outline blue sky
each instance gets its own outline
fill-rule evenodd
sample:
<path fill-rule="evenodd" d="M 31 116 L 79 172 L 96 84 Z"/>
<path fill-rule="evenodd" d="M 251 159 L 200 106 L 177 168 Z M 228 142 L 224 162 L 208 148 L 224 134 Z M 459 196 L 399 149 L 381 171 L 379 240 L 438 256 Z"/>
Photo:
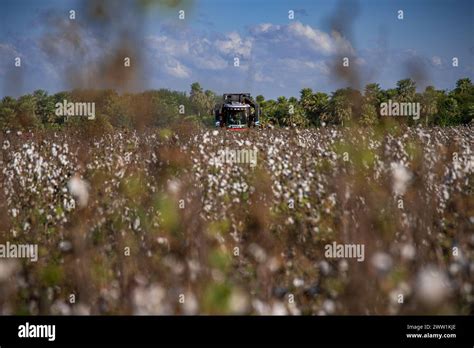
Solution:
<path fill-rule="evenodd" d="M 357 1 L 275 0 L 202 0 L 196 1 L 152 0 L 108 1 L 102 17 L 91 17 L 94 2 L 73 0 L 0 0 L 0 96 L 25 94 L 41 88 L 51 93 L 78 87 L 98 87 L 137 90 L 164 88 L 188 91 L 191 83 L 197 80 L 206 89 L 222 92 L 245 91 L 271 98 L 281 95 L 298 97 L 300 89 L 307 87 L 327 92 L 346 86 L 362 87 L 369 82 L 379 82 L 383 88 L 393 87 L 397 80 L 408 77 L 416 78 L 420 89 L 430 84 L 442 89 L 452 89 L 459 78 L 468 77 L 474 80 L 474 0 L 361 0 Z M 115 56 L 124 53 L 132 57 L 133 71 L 125 84 L 109 67 Z M 336 68 L 346 56 L 350 58 L 351 69 L 358 77 L 352 80 L 336 74 Z M 14 57 L 22 57 L 22 68 L 13 67 Z M 76 19 L 72 22 L 68 17 L 70 9 L 76 10 Z M 452 57 L 459 57 L 459 67 L 452 67 Z M 178 10 L 185 10 L 185 21 L 178 18 Z M 404 10 L 404 20 L 397 19 L 397 10 Z M 288 10 L 295 10 L 295 19 L 288 19 Z M 240 61 L 240 67 L 233 67 L 236 56 Z"/>

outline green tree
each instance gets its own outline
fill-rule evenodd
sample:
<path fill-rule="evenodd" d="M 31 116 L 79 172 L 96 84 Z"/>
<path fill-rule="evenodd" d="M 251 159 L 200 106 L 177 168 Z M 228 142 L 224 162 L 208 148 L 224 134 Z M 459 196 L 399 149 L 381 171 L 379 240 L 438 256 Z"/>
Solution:
<path fill-rule="evenodd" d="M 277 113 L 278 105 L 276 101 L 271 99 L 270 99 L 261 103 L 262 115 L 261 123 L 264 124 L 268 123 L 273 124 L 279 124 L 278 116 Z"/>
<path fill-rule="evenodd" d="M 53 97 L 48 95 L 46 91 L 42 90 L 37 90 L 33 92 L 33 96 L 36 102 L 36 117 L 44 124 L 52 124 L 56 122 L 55 107 L 55 102 Z"/>
<path fill-rule="evenodd" d="M 416 84 L 413 80 L 409 79 L 404 79 L 397 82 L 397 87 L 396 89 L 397 93 L 396 97 L 397 101 L 402 102 L 411 102 L 415 101 L 416 89 Z"/>
<path fill-rule="evenodd" d="M 421 116 L 425 119 L 420 121 L 424 121 L 424 125 L 429 125 L 434 123 L 434 119 L 438 111 L 438 103 L 437 103 L 440 93 L 440 92 L 436 90 L 433 86 L 427 86 L 425 90 L 422 94 L 420 98 L 421 108 Z"/>
<path fill-rule="evenodd" d="M 3 129 L 12 129 L 16 128 L 15 126 L 16 112 L 16 100 L 9 96 L 5 96 L 2 100 L 0 104 L 0 128 Z"/>
<path fill-rule="evenodd" d="M 329 96 L 325 93 L 320 92 L 314 93 L 311 88 L 305 88 L 300 91 L 300 104 L 302 108 L 305 117 L 308 123 L 315 126 L 320 125 L 321 120 L 326 119 L 329 105 Z"/>
<path fill-rule="evenodd" d="M 283 96 L 281 96 L 277 98 L 277 102 L 276 107 L 274 111 L 274 117 L 277 121 L 280 126 L 284 126 L 289 125 L 289 104 L 287 98 Z"/>
<path fill-rule="evenodd" d="M 121 128 L 123 127 L 128 128 L 132 126 L 132 113 L 130 109 L 130 100 L 133 96 L 129 94 L 125 94 L 119 97 L 118 93 L 114 93 L 107 96 L 104 107 L 103 112 L 110 120 L 112 126 Z"/>
<path fill-rule="evenodd" d="M 452 95 L 456 100 L 459 107 L 459 122 L 464 124 L 468 124 L 474 120 L 474 86 L 469 78 L 464 78 L 457 81 L 456 86 L 452 93 Z"/>
<path fill-rule="evenodd" d="M 213 110 L 215 106 L 217 99 L 217 97 L 215 93 L 210 90 L 206 90 L 204 93 L 205 97 L 204 106 L 205 106 L 204 111 L 206 116 L 207 115 L 208 116 L 213 114 Z"/>
<path fill-rule="evenodd" d="M 363 102 L 363 98 L 361 94 L 358 90 L 350 88 L 345 88 L 336 90 L 331 97 L 329 105 L 329 109 L 328 122 L 334 124 L 346 124 L 352 121 L 355 116 L 360 117 L 362 111 L 361 109 Z"/>
<path fill-rule="evenodd" d="M 329 103 L 329 113 L 323 121 L 333 124 L 342 124 L 352 119 L 352 110 L 351 103 L 348 96 L 347 89 L 337 89 L 333 94 Z"/>
<path fill-rule="evenodd" d="M 380 104 L 382 103 L 384 98 L 384 94 L 379 84 L 375 83 L 370 83 L 365 86 L 364 93 L 365 101 L 370 104 L 374 106 L 377 110 L 380 108 Z"/>
<path fill-rule="evenodd" d="M 448 126 L 455 125 L 460 123 L 460 118 L 459 107 L 457 101 L 453 96 L 443 94 L 438 98 L 437 105 L 438 113 L 435 119 L 435 124 L 442 126 Z"/>
<path fill-rule="evenodd" d="M 199 117 L 206 112 L 206 96 L 202 88 L 198 82 L 194 82 L 191 86 L 190 96 L 190 100 L 193 106 L 194 111 Z"/>
<path fill-rule="evenodd" d="M 461 95 L 463 94 L 472 92 L 472 88 L 473 86 L 471 80 L 468 78 L 462 78 L 464 79 L 459 79 L 456 84 L 456 87 L 454 91 L 457 94 Z"/>
<path fill-rule="evenodd" d="M 371 126 L 375 125 L 378 121 L 378 116 L 376 107 L 372 104 L 367 102 L 362 105 L 361 112 L 361 116 L 359 120 L 360 124 L 367 126 Z"/>
<path fill-rule="evenodd" d="M 33 129 L 38 128 L 40 124 L 39 120 L 36 116 L 36 100 L 34 96 L 27 94 L 29 95 L 22 96 L 17 100 L 16 118 L 19 126 L 24 129 Z"/>
<path fill-rule="evenodd" d="M 388 100 L 392 100 L 393 101 L 396 99 L 397 95 L 397 89 L 395 89 L 391 88 L 393 89 L 382 90 L 382 98 L 381 102 L 388 102 Z"/>

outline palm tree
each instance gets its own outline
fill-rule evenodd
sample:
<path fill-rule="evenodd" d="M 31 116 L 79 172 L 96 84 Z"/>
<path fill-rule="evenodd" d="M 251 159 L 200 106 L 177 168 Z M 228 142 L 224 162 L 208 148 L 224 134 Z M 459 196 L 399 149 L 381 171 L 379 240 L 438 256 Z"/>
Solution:
<path fill-rule="evenodd" d="M 416 88 L 416 84 L 413 80 L 409 79 L 405 79 L 397 82 L 397 89 L 396 87 L 397 95 L 397 100 L 401 102 L 412 102 L 415 100 Z"/>

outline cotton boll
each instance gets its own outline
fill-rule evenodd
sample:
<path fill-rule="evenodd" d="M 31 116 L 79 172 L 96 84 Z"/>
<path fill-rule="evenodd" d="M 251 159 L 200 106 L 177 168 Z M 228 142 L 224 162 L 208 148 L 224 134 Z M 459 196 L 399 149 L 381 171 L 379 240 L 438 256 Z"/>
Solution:
<path fill-rule="evenodd" d="M 168 191 L 173 194 L 175 195 L 176 194 L 179 192 L 181 184 L 180 183 L 178 180 L 170 180 L 168 183 Z"/>
<path fill-rule="evenodd" d="M 69 180 L 68 184 L 68 188 L 70 192 L 74 197 L 79 206 L 79 207 L 84 208 L 82 207 L 88 206 L 87 205 L 89 198 L 89 185 L 87 182 L 75 175 Z"/>
<path fill-rule="evenodd" d="M 140 218 L 138 217 L 137 216 L 133 223 L 133 228 L 136 232 L 139 228 L 141 223 L 140 221 Z"/>
<path fill-rule="evenodd" d="M 334 314 L 336 309 L 336 305 L 335 305 L 334 301 L 330 300 L 325 300 L 323 304 L 323 308 L 325 312 L 325 313 L 330 314 Z"/>
<path fill-rule="evenodd" d="M 188 291 L 185 295 L 184 299 L 185 299 L 182 307 L 183 309 L 183 313 L 186 315 L 194 315 L 198 313 L 199 307 L 198 302 L 196 297 L 193 293 Z"/>
<path fill-rule="evenodd" d="M 64 240 L 59 243 L 59 249 L 63 252 L 68 252 L 72 250 L 72 244 L 71 242 L 67 240 Z"/>
<path fill-rule="evenodd" d="M 381 252 L 377 252 L 372 256 L 371 261 L 372 265 L 376 270 L 379 274 L 384 274 L 388 273 L 391 269 L 393 265 L 393 262 L 391 256 L 385 253 Z"/>
<path fill-rule="evenodd" d="M 416 250 L 414 246 L 411 244 L 404 244 L 401 248 L 401 257 L 405 260 L 413 260 L 416 254 Z"/>
<path fill-rule="evenodd" d="M 449 294 L 451 289 L 450 286 L 449 281 L 445 274 L 433 266 L 428 266 L 420 271 L 417 276 L 416 285 L 416 290 L 417 296 L 421 302 L 425 304 L 430 306 L 434 306 L 440 304 Z"/>
<path fill-rule="evenodd" d="M 166 315 L 170 313 L 169 304 L 165 303 L 166 296 L 166 292 L 164 288 L 157 284 L 153 284 L 148 287 L 143 286 L 139 286 L 133 290 L 132 298 L 133 308 L 133 315 Z"/>
<path fill-rule="evenodd" d="M 406 191 L 408 184 L 412 177 L 412 175 L 408 169 L 404 165 L 400 163 L 391 163 L 393 182 L 393 192 L 397 195 L 403 195 Z"/>
<path fill-rule="evenodd" d="M 230 299 L 230 308 L 232 313 L 240 315 L 245 314 L 247 310 L 248 312 L 249 303 L 248 298 L 244 291 L 237 289 L 232 292 Z"/>
<path fill-rule="evenodd" d="M 14 274 L 17 269 L 17 264 L 15 261 L 7 260 L 6 261 L 0 260 L 0 283 L 6 281 Z"/>
<path fill-rule="evenodd" d="M 324 261 L 319 262 L 319 268 L 322 274 L 325 276 L 329 275 L 331 271 L 331 267 L 329 263 L 327 261 L 323 260 Z"/>
<path fill-rule="evenodd" d="M 279 316 L 283 316 L 288 315 L 288 311 L 284 304 L 280 302 L 277 302 L 272 305 L 272 306 L 270 314 L 272 315 Z"/>
<path fill-rule="evenodd" d="M 300 287 L 304 285 L 304 280 L 299 278 L 295 278 L 293 281 L 293 285 L 296 287 Z"/>

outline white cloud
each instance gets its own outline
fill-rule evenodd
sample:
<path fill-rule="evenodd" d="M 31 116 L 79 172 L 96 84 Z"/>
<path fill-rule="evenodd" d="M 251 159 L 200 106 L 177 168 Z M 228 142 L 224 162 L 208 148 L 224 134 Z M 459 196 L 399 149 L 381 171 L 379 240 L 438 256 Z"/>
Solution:
<path fill-rule="evenodd" d="M 354 50 L 351 44 L 337 32 L 327 33 L 297 21 L 287 25 L 275 25 L 267 23 L 258 25 L 251 29 L 251 34 L 257 38 L 264 40 L 273 44 L 284 44 L 290 49 L 301 49 L 307 48 L 312 51 L 323 55 L 344 54 L 354 54 Z"/>
<path fill-rule="evenodd" d="M 441 66 L 442 62 L 441 58 L 438 56 L 433 56 L 431 59 L 432 64 L 435 66 Z"/>
<path fill-rule="evenodd" d="M 243 40 L 237 32 L 231 32 L 225 36 L 222 40 L 216 40 L 214 46 L 218 51 L 227 55 L 235 55 L 239 56 L 243 58 L 249 58 L 252 48 L 252 40 L 248 38 Z"/>
<path fill-rule="evenodd" d="M 151 36 L 146 39 L 146 44 L 151 55 L 152 60 L 156 61 L 167 62 L 164 71 L 174 77 L 190 77 L 190 68 L 201 70 L 220 70 L 227 67 L 229 59 L 226 60 L 214 47 L 213 43 L 209 39 L 195 36 L 185 37 L 173 37 L 162 35 Z"/>
<path fill-rule="evenodd" d="M 178 78 L 186 78 L 190 77 L 191 73 L 191 71 L 177 60 L 173 59 L 170 59 L 169 61 L 165 63 L 164 68 L 166 72 L 167 73 L 172 76 Z"/>
<path fill-rule="evenodd" d="M 296 38 L 298 38 L 308 43 L 313 50 L 321 52 L 325 54 L 329 54 L 334 53 L 334 45 L 333 41 L 328 34 L 315 29 L 308 25 L 304 25 L 299 22 L 294 22 L 288 26 L 288 31 Z"/>
<path fill-rule="evenodd" d="M 167 54 L 173 56 L 177 56 L 185 54 L 189 54 L 189 43 L 181 40 L 172 38 L 164 35 L 160 35 L 156 36 L 152 36 L 148 37 L 147 42 L 150 48 L 156 52 L 154 53 Z"/>
<path fill-rule="evenodd" d="M 257 32 L 264 33 L 269 31 L 274 28 L 278 28 L 278 30 L 280 26 L 271 24 L 272 23 L 263 23 L 258 25 L 254 28 L 255 32 Z"/>
<path fill-rule="evenodd" d="M 192 59 L 193 63 L 194 61 L 194 66 L 195 66 L 202 69 L 213 70 L 220 70 L 224 69 L 229 66 L 229 62 L 221 57 L 217 56 L 209 57 L 194 56 Z"/>
<path fill-rule="evenodd" d="M 164 85 L 172 85 L 174 79 L 193 78 L 207 88 L 214 89 L 242 88 L 248 89 L 263 83 L 279 88 L 284 88 L 306 82 L 311 87 L 315 83 L 321 83 L 327 80 L 330 73 L 330 56 L 345 54 L 353 56 L 355 51 L 349 41 L 336 32 L 328 33 L 297 21 L 286 25 L 279 25 L 264 23 L 251 27 L 247 32 L 207 33 L 191 31 L 163 30 L 158 34 L 147 38 L 145 44 L 151 62 L 157 62 L 159 67 L 160 83 Z M 240 67 L 233 67 L 235 57 L 240 58 Z M 365 61 L 359 57 L 356 63 L 364 66 Z"/>
<path fill-rule="evenodd" d="M 294 73 L 300 72 L 301 73 L 311 74 L 315 72 L 326 75 L 330 73 L 330 68 L 326 62 L 322 60 L 315 61 L 296 58 L 284 58 L 278 60 L 278 65 L 280 66 L 280 70 L 289 72 Z"/>
<path fill-rule="evenodd" d="M 254 78 L 256 82 L 272 82 L 275 80 L 272 77 L 264 75 L 261 71 L 257 71 L 254 75 Z"/>

